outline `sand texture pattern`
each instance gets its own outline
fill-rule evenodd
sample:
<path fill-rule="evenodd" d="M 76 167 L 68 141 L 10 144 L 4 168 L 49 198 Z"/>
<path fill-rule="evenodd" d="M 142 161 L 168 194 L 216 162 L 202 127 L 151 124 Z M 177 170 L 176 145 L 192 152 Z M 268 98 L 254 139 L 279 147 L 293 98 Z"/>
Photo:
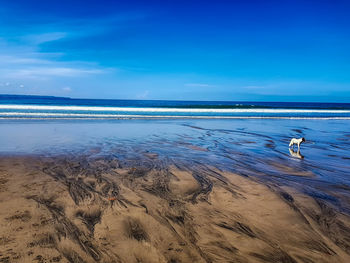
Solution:
<path fill-rule="evenodd" d="M 294 263 L 350 262 L 350 221 L 348 216 L 342 213 L 322 199 L 305 195 L 292 188 L 261 182 L 254 178 L 223 171 L 204 165 L 188 165 L 161 161 L 156 154 L 149 153 L 143 160 L 122 160 L 109 156 L 94 158 L 90 156 L 26 157 L 0 157 L 0 262 L 72 262 L 77 263 L 108 262 L 166 262 L 170 263 L 191 262 L 273 262 Z"/>

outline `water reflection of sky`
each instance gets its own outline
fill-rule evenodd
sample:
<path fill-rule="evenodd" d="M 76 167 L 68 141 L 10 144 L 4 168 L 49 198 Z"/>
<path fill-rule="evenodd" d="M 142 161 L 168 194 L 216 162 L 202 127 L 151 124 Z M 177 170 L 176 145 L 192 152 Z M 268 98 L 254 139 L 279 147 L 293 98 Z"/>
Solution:
<path fill-rule="evenodd" d="M 199 164 L 212 165 L 222 169 L 233 171 L 244 175 L 253 176 L 276 183 L 296 186 L 313 195 L 321 195 L 321 198 L 336 202 L 334 194 L 342 191 L 348 196 L 350 192 L 350 122 L 345 120 L 244 120 L 160 120 L 76 121 L 59 120 L 53 121 L 1 121 L 0 126 L 0 150 L 2 154 L 28 154 L 32 153 L 47 154 L 53 154 L 85 152 L 95 148 L 102 154 L 112 154 L 119 158 L 147 158 L 146 152 L 158 153 L 159 158 L 172 162 L 180 162 L 187 165 L 194 165 Z M 305 158 L 298 158 L 297 153 L 291 155 L 288 146 L 291 137 L 306 137 L 306 142 L 302 146 L 299 154 Z"/>

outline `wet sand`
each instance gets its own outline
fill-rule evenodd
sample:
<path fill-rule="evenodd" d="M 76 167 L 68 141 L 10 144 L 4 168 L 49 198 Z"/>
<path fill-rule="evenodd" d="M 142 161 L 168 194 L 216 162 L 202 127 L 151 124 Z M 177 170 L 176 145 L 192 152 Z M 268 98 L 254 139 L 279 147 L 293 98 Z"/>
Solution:
<path fill-rule="evenodd" d="M 0 154 L 0 262 L 172 262 L 350 262 L 350 188 L 348 182 L 349 167 L 345 159 L 350 136 L 348 132 L 334 128 L 333 137 L 328 148 L 323 147 L 330 136 L 320 130 L 316 137 L 316 128 L 310 124 L 292 132 L 303 135 L 310 140 L 314 134 L 314 142 L 302 148 L 303 157 L 291 154 L 285 144 L 289 135 L 280 135 L 295 126 L 287 123 L 278 127 L 282 130 L 279 134 L 270 127 L 253 126 L 241 128 L 252 123 L 243 122 L 235 127 L 226 127 L 233 122 L 221 123 L 215 122 L 214 129 L 203 122 L 175 124 L 181 128 L 174 130 L 169 122 L 161 129 L 149 131 L 141 130 L 143 124 L 138 126 L 142 136 L 111 137 L 117 130 L 105 129 L 108 133 L 105 137 L 98 135 L 96 141 L 85 139 L 84 132 L 100 125 L 79 125 L 79 129 L 80 141 L 85 143 L 74 148 L 67 134 L 73 134 L 72 125 L 64 126 L 70 128 L 66 134 L 52 123 L 33 127 L 44 132 L 51 128 L 55 135 L 44 137 L 38 134 L 37 142 L 46 143 L 50 151 L 38 153 L 21 151 L 25 137 L 16 136 L 19 142 L 10 140 L 13 133 L 2 134 L 2 140 L 11 142 L 14 152 Z M 62 147 L 63 151 L 57 151 L 56 133 L 63 137 L 68 146 Z M 12 123 L 1 130 L 19 128 Z M 165 127 L 171 127 L 170 132 L 164 135 Z M 20 124 L 22 130 L 31 126 Z M 116 128 L 114 123 L 104 127 Z M 98 133 L 97 129 L 92 129 L 94 136 Z M 41 143 L 39 149 L 45 148 Z"/>
<path fill-rule="evenodd" d="M 142 160 L 125 162 L 112 157 L 72 156 L 43 157 L 29 156 L 1 157 L 0 162 L 0 262 L 308 262 L 350 262 L 350 221 L 348 216 L 338 211 L 325 202 L 300 193 L 291 188 L 268 184 L 263 184 L 252 178 L 218 170 L 209 166 L 189 166 L 178 164 L 165 164 L 159 160 L 156 154 L 149 153 L 145 164 Z"/>

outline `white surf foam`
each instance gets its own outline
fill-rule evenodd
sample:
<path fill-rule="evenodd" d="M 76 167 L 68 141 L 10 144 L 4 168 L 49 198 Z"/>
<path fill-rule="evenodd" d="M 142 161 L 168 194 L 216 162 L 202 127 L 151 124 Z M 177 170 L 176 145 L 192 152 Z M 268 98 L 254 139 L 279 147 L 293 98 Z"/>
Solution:
<path fill-rule="evenodd" d="M 124 107 L 107 107 L 85 106 L 59 106 L 37 105 L 0 105 L 0 110 L 21 110 L 60 111 L 80 111 L 103 112 L 156 112 L 165 113 L 169 112 L 176 113 L 176 112 L 181 113 L 349 113 L 350 115 L 350 110 L 309 109 L 265 109 L 261 108 L 247 109 L 238 108 L 232 109 L 216 109 L 186 108 L 153 108 Z"/>
<path fill-rule="evenodd" d="M 332 119 L 337 120 L 350 120 L 350 117 L 308 117 L 296 116 L 292 117 L 278 116 L 209 116 L 173 115 L 142 115 L 120 114 L 95 114 L 73 113 L 45 113 L 31 112 L 33 113 L 25 112 L 0 112 L 0 119 L 72 119 L 76 118 L 89 119 L 138 119 L 156 118 L 163 119 L 169 118 L 186 119 L 321 119 L 328 120 Z"/>

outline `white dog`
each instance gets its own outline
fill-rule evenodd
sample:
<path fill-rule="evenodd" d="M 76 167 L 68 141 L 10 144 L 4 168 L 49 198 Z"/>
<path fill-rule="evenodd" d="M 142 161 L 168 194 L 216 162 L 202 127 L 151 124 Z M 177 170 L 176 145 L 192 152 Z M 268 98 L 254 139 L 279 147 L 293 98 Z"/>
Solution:
<path fill-rule="evenodd" d="M 300 138 L 298 139 L 294 138 L 292 139 L 291 140 L 289 146 L 289 147 L 293 147 L 295 143 L 296 144 L 298 145 L 298 148 L 300 148 L 300 144 L 304 142 L 305 142 L 305 138 Z"/>

